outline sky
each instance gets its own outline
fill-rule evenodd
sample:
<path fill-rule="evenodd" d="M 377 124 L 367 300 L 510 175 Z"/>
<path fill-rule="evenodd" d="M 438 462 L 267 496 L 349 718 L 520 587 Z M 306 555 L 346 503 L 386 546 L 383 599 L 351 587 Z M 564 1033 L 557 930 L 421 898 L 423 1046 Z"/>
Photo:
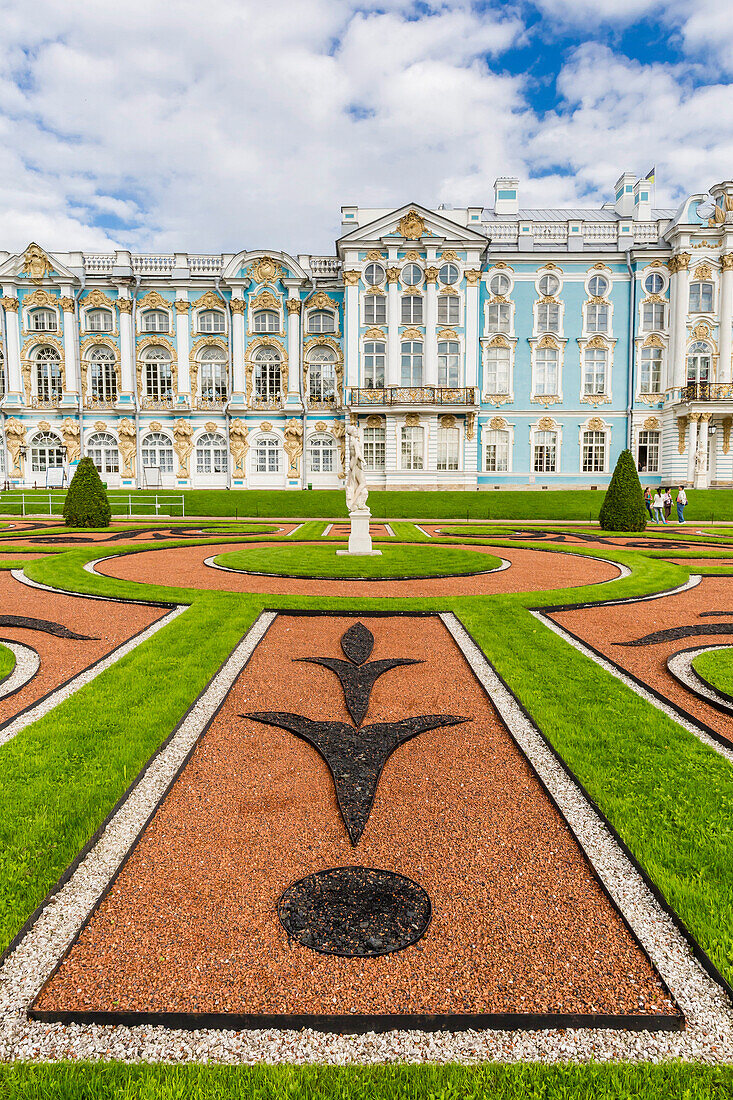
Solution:
<path fill-rule="evenodd" d="M 493 180 L 500 175 L 518 176 L 521 206 L 597 205 L 612 198 L 613 184 L 624 170 L 643 176 L 656 165 L 656 204 L 675 207 L 687 196 L 733 176 L 733 8 L 716 0 L 493 0 L 123 0 L 0 0 L 0 249 L 17 252 L 33 239 L 50 251 L 129 249 L 142 252 L 233 252 L 257 247 L 329 255 L 340 232 L 340 205 L 395 207 L 408 203 L 493 206 Z"/>

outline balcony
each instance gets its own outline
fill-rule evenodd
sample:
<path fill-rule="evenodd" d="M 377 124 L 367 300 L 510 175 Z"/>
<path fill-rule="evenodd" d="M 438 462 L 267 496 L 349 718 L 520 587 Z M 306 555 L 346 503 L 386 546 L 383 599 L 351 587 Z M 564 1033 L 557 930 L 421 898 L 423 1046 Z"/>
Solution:
<path fill-rule="evenodd" d="M 472 387 L 455 388 L 449 387 L 424 386 L 426 387 L 390 387 L 377 389 L 361 388 L 350 389 L 349 403 L 353 406 L 376 406 L 430 405 L 453 406 L 471 406 L 476 404 L 476 390 Z"/>
<path fill-rule="evenodd" d="M 117 396 L 111 396 L 107 397 L 101 396 L 87 396 L 84 402 L 85 408 L 89 410 L 113 410 L 116 405 Z"/>
<path fill-rule="evenodd" d="M 227 400 L 226 396 L 222 395 L 221 396 L 207 397 L 203 396 L 196 399 L 195 406 L 197 410 L 210 410 L 214 411 L 223 409 Z"/>
<path fill-rule="evenodd" d="M 59 408 L 61 404 L 62 395 L 59 393 L 50 397 L 36 396 L 32 396 L 30 404 L 32 409 L 46 410 L 50 410 Z"/>
<path fill-rule="evenodd" d="M 680 392 L 681 400 L 687 402 L 698 401 L 711 402 L 733 401 L 733 383 L 718 383 L 700 382 L 684 386 Z"/>
<path fill-rule="evenodd" d="M 176 403 L 173 397 L 143 397 L 141 400 L 141 409 L 146 410 L 166 410 L 173 409 Z"/>

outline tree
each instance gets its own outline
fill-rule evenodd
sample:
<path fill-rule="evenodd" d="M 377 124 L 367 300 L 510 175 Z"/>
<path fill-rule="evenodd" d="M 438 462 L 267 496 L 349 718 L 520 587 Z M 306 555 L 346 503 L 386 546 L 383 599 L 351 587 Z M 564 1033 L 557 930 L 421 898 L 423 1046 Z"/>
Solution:
<path fill-rule="evenodd" d="M 110 525 L 111 511 L 106 491 L 100 479 L 99 474 L 90 457 L 85 457 L 79 462 L 68 490 L 63 511 L 65 526 L 97 528 L 106 527 Z"/>
<path fill-rule="evenodd" d="M 620 454 L 600 511 L 599 518 L 601 528 L 605 530 L 630 532 L 645 530 L 647 513 L 643 498 L 643 494 L 634 459 L 630 450 L 626 449 Z"/>

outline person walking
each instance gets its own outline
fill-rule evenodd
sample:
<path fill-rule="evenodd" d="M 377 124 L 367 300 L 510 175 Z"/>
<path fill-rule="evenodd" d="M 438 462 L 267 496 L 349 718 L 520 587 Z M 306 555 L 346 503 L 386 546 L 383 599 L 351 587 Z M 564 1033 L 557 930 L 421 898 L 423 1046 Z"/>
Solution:
<path fill-rule="evenodd" d="M 679 486 L 676 501 L 676 505 L 678 522 L 682 524 L 685 522 L 684 517 L 684 509 L 687 503 L 687 498 L 684 486 Z"/>
<path fill-rule="evenodd" d="M 644 490 L 643 497 L 644 501 L 650 520 L 654 519 L 653 518 L 652 509 L 652 496 L 650 487 L 647 486 Z"/>
<path fill-rule="evenodd" d="M 663 496 L 663 500 L 665 520 L 669 522 L 671 517 L 672 501 L 671 489 L 667 487 Z"/>
<path fill-rule="evenodd" d="M 654 522 L 658 524 L 661 522 L 666 525 L 666 521 L 664 517 L 664 502 L 663 497 L 659 489 L 655 493 L 653 501 L 654 518 Z"/>

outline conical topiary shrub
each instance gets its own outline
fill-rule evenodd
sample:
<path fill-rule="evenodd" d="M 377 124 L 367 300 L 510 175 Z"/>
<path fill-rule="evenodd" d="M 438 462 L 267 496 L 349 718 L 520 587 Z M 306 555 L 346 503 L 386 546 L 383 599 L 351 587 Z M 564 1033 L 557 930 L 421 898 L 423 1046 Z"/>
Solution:
<path fill-rule="evenodd" d="M 66 526 L 96 528 L 107 527 L 110 523 L 111 511 L 106 492 L 91 457 L 83 457 L 78 465 L 68 490 L 63 511 Z"/>
<path fill-rule="evenodd" d="M 608 531 L 632 532 L 645 530 L 647 513 L 643 498 L 643 494 L 633 456 L 630 450 L 626 449 L 620 454 L 600 511 L 599 520 L 601 528 Z"/>

